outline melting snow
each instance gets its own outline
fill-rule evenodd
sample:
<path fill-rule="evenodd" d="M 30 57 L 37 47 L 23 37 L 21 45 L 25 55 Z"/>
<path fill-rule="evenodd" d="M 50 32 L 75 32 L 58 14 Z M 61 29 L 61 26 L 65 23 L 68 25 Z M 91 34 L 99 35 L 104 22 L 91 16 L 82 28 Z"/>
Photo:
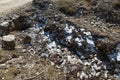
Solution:
<path fill-rule="evenodd" d="M 72 36 L 73 35 L 70 35 L 66 37 L 66 41 L 67 41 L 71 42 Z"/>
<path fill-rule="evenodd" d="M 90 36 L 91 34 L 91 32 L 83 32 L 85 35 Z"/>
<path fill-rule="evenodd" d="M 115 61 L 115 60 L 120 61 L 120 44 L 118 44 L 116 50 L 118 51 L 115 53 L 111 53 L 113 54 L 108 55 L 110 59 L 110 60 Z"/>
<path fill-rule="evenodd" d="M 72 29 L 70 29 L 67 27 L 66 26 L 65 31 L 70 34 L 71 32 L 72 34 Z"/>
<path fill-rule="evenodd" d="M 46 46 L 52 51 L 56 51 L 57 50 L 57 46 L 54 40 L 53 42 L 52 42 Z"/>
<path fill-rule="evenodd" d="M 117 55 L 117 61 L 120 61 L 120 52 L 118 52 Z"/>
<path fill-rule="evenodd" d="M 88 38 L 86 38 L 87 43 L 92 47 L 95 47 L 94 41 Z"/>
<path fill-rule="evenodd" d="M 82 28 L 79 30 L 83 31 L 86 29 Z"/>
<path fill-rule="evenodd" d="M 2 22 L 0 25 L 3 26 L 8 26 L 9 24 L 9 22 Z"/>
<path fill-rule="evenodd" d="M 76 41 L 78 45 L 81 46 L 82 46 L 82 42 L 84 41 L 82 37 L 81 36 L 76 38 L 75 39 L 75 43 Z"/>

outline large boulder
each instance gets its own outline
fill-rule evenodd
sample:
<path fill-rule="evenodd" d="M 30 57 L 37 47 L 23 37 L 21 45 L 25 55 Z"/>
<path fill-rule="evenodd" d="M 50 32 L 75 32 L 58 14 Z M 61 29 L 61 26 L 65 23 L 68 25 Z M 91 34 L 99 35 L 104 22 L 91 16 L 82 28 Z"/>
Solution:
<path fill-rule="evenodd" d="M 10 33 L 10 29 L 12 28 L 12 22 L 6 21 L 5 21 L 1 23 L 0 26 L 0 36 L 6 35 Z"/>
<path fill-rule="evenodd" d="M 23 30 L 28 28 L 31 27 L 31 21 L 29 17 L 27 16 L 23 16 L 21 15 L 17 18 L 13 19 L 13 21 L 15 25 L 15 30 L 20 31 L 18 30 Z"/>

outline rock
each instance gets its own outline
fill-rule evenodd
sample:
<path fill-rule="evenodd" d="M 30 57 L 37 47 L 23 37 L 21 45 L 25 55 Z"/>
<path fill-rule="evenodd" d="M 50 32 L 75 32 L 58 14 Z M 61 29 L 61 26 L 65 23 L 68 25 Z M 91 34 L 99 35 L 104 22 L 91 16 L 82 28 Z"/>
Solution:
<path fill-rule="evenodd" d="M 117 61 L 120 61 L 120 52 L 118 52 L 117 55 L 116 59 L 117 57 Z"/>
<path fill-rule="evenodd" d="M 3 26 L 7 27 L 8 25 L 9 27 L 9 22 L 5 21 L 7 22 L 2 22 L 0 25 Z"/>
<path fill-rule="evenodd" d="M 5 35 L 7 36 L 3 36 L 2 43 L 2 48 L 5 50 L 14 50 L 15 48 L 15 36 L 13 35 Z"/>
<path fill-rule="evenodd" d="M 117 46 L 116 50 L 118 51 L 117 54 L 117 61 L 120 61 L 120 42 Z"/>
<path fill-rule="evenodd" d="M 50 60 L 57 65 L 60 65 L 63 61 L 62 56 L 58 54 L 51 54 L 50 56 Z"/>
<path fill-rule="evenodd" d="M 6 35 L 10 33 L 10 28 L 9 30 L 10 26 L 10 25 L 8 21 L 4 21 L 6 22 L 2 22 L 0 25 L 0 34 L 1 36 Z"/>
<path fill-rule="evenodd" d="M 26 36 L 23 40 L 23 44 L 31 44 L 31 40 L 32 40 L 30 36 Z"/>
<path fill-rule="evenodd" d="M 33 3 L 36 7 L 41 8 L 43 9 L 48 7 L 49 3 L 50 3 L 49 0 L 33 0 Z"/>
<path fill-rule="evenodd" d="M 13 18 L 13 22 L 15 25 L 15 30 L 19 30 L 18 31 L 26 29 L 30 27 L 31 27 L 31 21 L 29 17 L 28 16 L 24 16 L 20 15 L 20 16 L 14 19 Z"/>

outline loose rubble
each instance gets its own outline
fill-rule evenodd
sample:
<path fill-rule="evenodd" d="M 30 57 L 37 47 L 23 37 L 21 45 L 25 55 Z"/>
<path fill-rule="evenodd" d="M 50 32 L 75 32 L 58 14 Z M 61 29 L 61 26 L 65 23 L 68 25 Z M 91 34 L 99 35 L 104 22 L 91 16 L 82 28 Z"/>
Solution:
<path fill-rule="evenodd" d="M 54 65 L 56 68 L 61 69 L 65 72 L 64 73 L 74 76 L 75 79 L 91 79 L 96 77 L 96 78 L 98 77 L 103 80 L 106 79 L 110 79 L 115 77 L 111 76 L 110 75 L 109 71 L 106 66 L 103 62 L 103 61 L 98 58 L 97 56 L 97 52 L 95 42 L 91 32 L 86 30 L 82 28 L 78 28 L 72 23 L 68 21 L 64 24 L 62 24 L 56 25 L 59 23 L 54 21 L 54 23 L 53 24 L 49 24 L 49 27 L 46 23 L 45 25 L 45 21 L 44 20 L 38 23 L 40 24 L 44 24 L 44 26 L 38 27 L 37 26 L 37 25 L 33 28 L 27 29 L 29 30 L 24 31 L 26 35 L 27 34 L 31 36 L 31 37 L 34 36 L 33 41 L 36 42 L 34 41 L 38 40 L 35 45 L 35 42 L 34 45 L 35 46 L 37 46 L 37 44 L 42 44 L 41 43 L 41 41 L 46 42 L 47 40 L 46 47 L 47 51 L 44 52 L 44 50 L 38 55 L 44 58 L 50 59 L 51 65 Z M 33 48 L 33 51 L 38 52 L 39 52 L 39 49 L 37 48 Z M 37 53 L 32 53 L 35 54 L 39 54 Z M 40 17 L 39 19 L 42 17 L 40 16 L 38 17 Z M 39 34 L 39 38 L 38 36 Z"/>

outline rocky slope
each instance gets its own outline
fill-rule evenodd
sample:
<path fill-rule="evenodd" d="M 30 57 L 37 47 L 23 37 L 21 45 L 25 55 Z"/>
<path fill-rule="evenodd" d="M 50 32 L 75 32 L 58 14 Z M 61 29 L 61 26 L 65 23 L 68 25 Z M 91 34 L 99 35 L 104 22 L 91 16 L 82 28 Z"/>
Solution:
<path fill-rule="evenodd" d="M 119 65 L 120 59 L 120 34 L 119 22 L 115 20 L 115 23 L 111 23 L 111 19 L 106 20 L 101 17 L 103 15 L 97 15 L 93 13 L 97 10 L 102 10 L 95 7 L 98 3 L 93 0 L 88 3 L 87 1 L 83 0 L 69 0 L 71 1 L 63 0 L 34 0 L 32 9 L 26 10 L 24 15 L 14 15 L 6 20 L 3 21 L 0 25 L 1 44 L 0 57 L 0 79 L 3 80 L 97 80 L 95 79 L 102 80 L 119 80 L 120 76 L 120 63 Z M 105 12 L 104 10 L 99 12 Z M 90 8 L 88 8 L 88 4 Z M 118 20 L 120 19 L 118 16 Z M 94 9 L 91 8 L 94 7 Z M 94 1 L 94 6 L 93 4 Z"/>

